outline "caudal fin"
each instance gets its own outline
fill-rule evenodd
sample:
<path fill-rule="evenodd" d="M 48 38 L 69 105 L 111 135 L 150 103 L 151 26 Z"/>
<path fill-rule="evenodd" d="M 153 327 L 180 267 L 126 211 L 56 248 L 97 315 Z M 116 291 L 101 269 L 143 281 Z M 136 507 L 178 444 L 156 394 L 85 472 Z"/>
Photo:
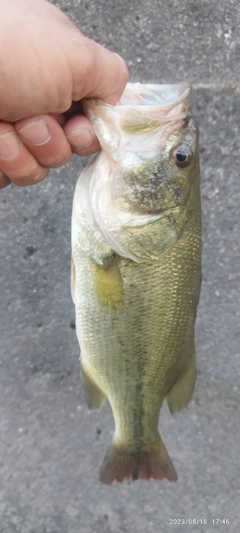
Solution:
<path fill-rule="evenodd" d="M 115 480 L 119 482 L 126 480 L 148 479 L 153 478 L 159 480 L 166 478 L 170 481 L 177 481 L 177 473 L 163 443 L 159 437 L 159 440 L 152 446 L 148 449 L 141 450 L 137 449 L 135 450 L 122 447 L 113 444 L 106 455 L 100 470 L 100 482 L 110 485 Z"/>

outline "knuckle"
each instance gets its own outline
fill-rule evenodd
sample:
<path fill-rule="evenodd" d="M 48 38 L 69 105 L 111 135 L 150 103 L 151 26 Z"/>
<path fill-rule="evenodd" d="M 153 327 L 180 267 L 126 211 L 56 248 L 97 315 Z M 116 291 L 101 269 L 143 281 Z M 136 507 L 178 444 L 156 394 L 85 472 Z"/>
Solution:
<path fill-rule="evenodd" d="M 7 131 L 3 132 L 0 132 L 0 158 L 2 162 L 10 163 L 15 160 L 19 155 L 21 148 L 21 142 L 17 135 L 16 135 L 15 131 Z"/>

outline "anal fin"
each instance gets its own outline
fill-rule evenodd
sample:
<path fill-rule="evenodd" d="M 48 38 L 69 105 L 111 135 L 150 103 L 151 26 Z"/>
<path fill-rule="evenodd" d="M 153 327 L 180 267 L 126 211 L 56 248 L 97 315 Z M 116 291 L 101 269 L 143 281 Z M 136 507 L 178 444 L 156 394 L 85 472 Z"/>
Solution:
<path fill-rule="evenodd" d="M 166 398 L 170 412 L 173 413 L 180 410 L 190 402 L 194 389 L 196 378 L 196 363 L 195 350 L 194 345 L 191 345 L 191 349 L 180 374 L 172 388 L 168 394 Z"/>
<path fill-rule="evenodd" d="M 105 395 L 92 378 L 89 373 L 83 366 L 81 362 L 80 373 L 83 385 L 85 399 L 89 409 L 100 409 L 104 403 L 106 397 Z"/>

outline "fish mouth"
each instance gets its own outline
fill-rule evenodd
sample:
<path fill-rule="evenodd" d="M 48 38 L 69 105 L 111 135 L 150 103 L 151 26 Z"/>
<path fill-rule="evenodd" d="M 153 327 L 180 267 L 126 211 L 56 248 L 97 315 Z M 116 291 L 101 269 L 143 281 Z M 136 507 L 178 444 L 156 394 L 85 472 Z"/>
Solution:
<path fill-rule="evenodd" d="M 156 119 L 160 111 L 164 117 L 164 111 L 168 111 L 185 102 L 185 110 L 188 109 L 189 98 L 191 90 L 191 86 L 189 82 L 183 82 L 175 84 L 153 84 L 127 83 L 124 91 L 120 99 L 115 106 L 94 98 L 88 99 L 84 99 L 82 103 L 84 111 L 89 116 L 94 119 L 96 106 L 98 109 L 97 114 L 102 111 L 108 114 L 108 111 L 115 109 L 116 112 L 121 114 L 127 112 L 130 108 L 139 112 L 145 113 L 150 111 L 152 116 L 156 115 Z"/>
<path fill-rule="evenodd" d="M 118 103 L 114 106 L 96 99 L 83 100 L 83 108 L 85 113 L 93 124 L 96 134 L 99 139 L 102 148 L 107 152 L 112 152 L 112 157 L 125 144 L 132 143 L 134 136 L 137 144 L 139 136 L 145 135 L 159 129 L 163 129 L 167 136 L 173 127 L 180 128 L 188 121 L 191 116 L 189 97 L 191 89 L 190 84 L 186 82 L 168 85 L 154 84 L 128 83 Z"/>
<path fill-rule="evenodd" d="M 190 83 L 186 82 L 182 82 L 177 84 L 150 84 L 132 83 L 128 83 L 117 105 L 118 106 L 128 106 L 146 108 L 155 106 L 162 109 L 168 109 L 180 103 L 189 97 L 191 89 Z"/>
<path fill-rule="evenodd" d="M 112 248 L 118 255 L 132 259 L 137 262 L 144 261 L 135 254 L 127 250 L 124 243 L 119 242 L 118 234 L 125 225 L 141 226 L 157 220 L 163 216 L 165 209 L 154 201 L 156 195 L 153 195 L 149 206 L 135 201 L 135 193 L 129 196 L 129 184 L 126 185 L 127 170 L 140 165 L 146 166 L 154 159 L 159 157 L 165 149 L 167 140 L 172 133 L 176 130 L 176 141 L 182 138 L 182 132 L 191 122 L 191 113 L 189 101 L 190 89 L 190 84 L 186 82 L 176 84 L 167 85 L 128 83 L 118 103 L 114 106 L 96 99 L 83 100 L 83 107 L 86 115 L 92 123 L 104 154 L 102 160 L 104 164 L 101 172 L 93 172 L 89 189 L 89 205 L 94 223 L 106 244 Z M 172 209 L 178 208 L 178 201 L 173 201 Z M 152 187 L 149 183 L 150 193 Z"/>

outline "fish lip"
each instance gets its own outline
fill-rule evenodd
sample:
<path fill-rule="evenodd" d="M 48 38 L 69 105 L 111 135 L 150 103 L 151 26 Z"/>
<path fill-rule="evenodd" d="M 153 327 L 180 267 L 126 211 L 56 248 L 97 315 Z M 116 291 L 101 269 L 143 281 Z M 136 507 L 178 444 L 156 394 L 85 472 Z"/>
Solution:
<path fill-rule="evenodd" d="M 132 83 L 128 83 L 116 107 L 138 107 L 136 109 L 146 111 L 149 107 L 157 109 L 156 108 L 165 110 L 173 107 L 184 100 L 189 97 L 191 90 L 191 84 L 188 82 L 182 82 L 174 84 L 150 84 Z M 168 101 L 164 100 L 163 96 L 161 98 L 160 94 L 162 95 L 168 96 Z M 138 100 L 134 103 L 134 98 Z M 126 103 L 129 98 L 130 102 Z M 169 99 L 169 94 L 172 97 Z M 149 102 L 149 98 L 152 100 Z"/>
<path fill-rule="evenodd" d="M 188 82 L 182 82 L 175 84 L 152 84 L 128 83 L 120 99 L 115 106 L 94 98 L 88 99 L 83 99 L 82 103 L 84 111 L 88 113 L 89 105 L 99 105 L 108 109 L 116 108 L 119 110 L 136 109 L 139 111 L 147 112 L 148 110 L 155 111 L 168 110 L 189 98 L 191 90 L 191 84 Z M 164 101 L 160 102 L 160 98 L 159 93 L 166 94 L 172 94 L 172 98 L 164 103 Z M 150 103 L 146 100 L 144 103 L 144 94 L 147 97 L 151 97 L 156 101 Z M 145 93 L 141 92 L 141 91 L 145 91 Z"/>
<path fill-rule="evenodd" d="M 119 140 L 122 134 L 127 136 L 124 139 L 128 141 L 137 135 L 143 135 L 159 128 L 159 130 L 173 126 L 177 129 L 183 127 L 184 121 L 189 120 L 192 115 L 190 107 L 189 98 L 191 87 L 188 81 L 176 84 L 168 85 L 152 84 L 128 83 L 119 102 L 114 106 L 96 99 L 83 100 L 83 108 L 86 115 L 92 123 L 102 148 L 109 152 L 109 134 L 111 138 L 111 146 L 114 142 L 114 151 L 119 148 Z M 150 104 L 143 99 L 146 92 L 147 98 L 153 99 Z M 102 126 L 107 123 L 109 126 Z"/>

